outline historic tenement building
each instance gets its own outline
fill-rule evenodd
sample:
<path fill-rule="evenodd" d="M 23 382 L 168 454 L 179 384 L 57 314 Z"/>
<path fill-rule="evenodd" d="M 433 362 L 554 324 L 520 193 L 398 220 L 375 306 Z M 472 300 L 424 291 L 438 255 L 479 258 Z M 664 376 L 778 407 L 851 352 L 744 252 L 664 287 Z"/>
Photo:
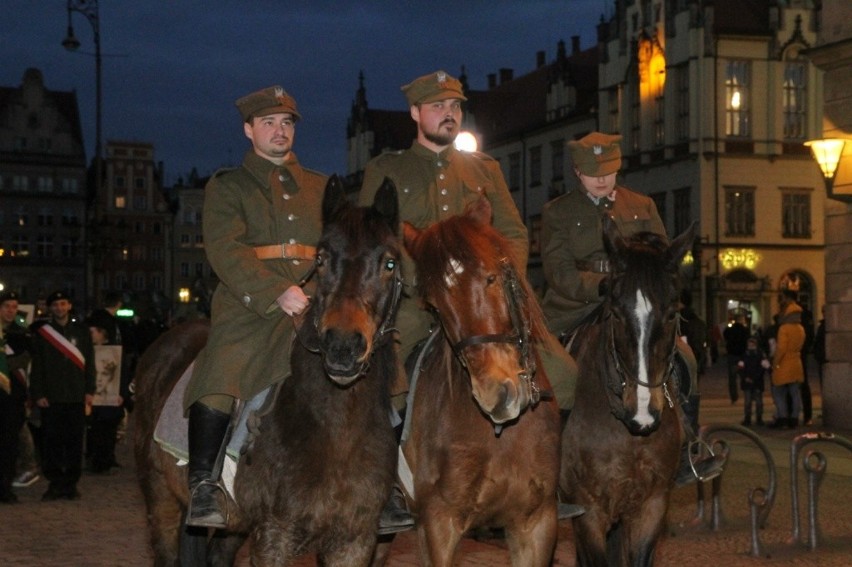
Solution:
<path fill-rule="evenodd" d="M 86 243 L 85 224 L 88 199 L 93 196 L 88 190 L 87 169 L 76 93 L 48 90 L 40 70 L 29 68 L 24 74 L 20 87 L 0 87 L 0 227 L 0 284 L 20 294 L 22 303 L 33 303 L 58 289 L 66 289 L 75 299 L 75 306 L 81 310 L 85 309 L 88 292 L 86 284 Z"/>

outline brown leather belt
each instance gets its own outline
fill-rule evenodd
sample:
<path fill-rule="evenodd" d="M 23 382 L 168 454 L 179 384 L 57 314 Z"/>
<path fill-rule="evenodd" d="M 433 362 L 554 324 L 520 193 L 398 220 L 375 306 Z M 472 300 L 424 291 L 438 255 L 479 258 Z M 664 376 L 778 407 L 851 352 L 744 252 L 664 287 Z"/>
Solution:
<path fill-rule="evenodd" d="M 259 260 L 276 259 L 301 260 L 313 260 L 316 255 L 316 247 L 302 244 L 276 244 L 274 245 L 267 245 L 254 247 L 255 254 Z"/>
<path fill-rule="evenodd" d="M 577 260 L 575 264 L 578 270 L 583 271 L 587 271 L 597 273 L 609 273 L 611 270 L 609 259 L 603 259 L 599 260 Z"/>

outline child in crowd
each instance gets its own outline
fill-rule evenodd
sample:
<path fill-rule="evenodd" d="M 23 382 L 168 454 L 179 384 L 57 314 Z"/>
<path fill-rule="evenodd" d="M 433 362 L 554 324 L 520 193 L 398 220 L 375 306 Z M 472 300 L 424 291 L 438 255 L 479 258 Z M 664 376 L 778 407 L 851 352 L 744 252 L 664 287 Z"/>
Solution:
<path fill-rule="evenodd" d="M 755 409 L 756 425 L 764 425 L 762 417 L 763 409 L 763 393 L 765 385 L 764 375 L 771 367 L 768 357 L 758 348 L 758 341 L 756 337 L 750 337 L 747 341 L 747 349 L 738 362 L 737 367 L 740 378 L 740 383 L 744 399 L 744 418 L 742 425 L 751 426 L 752 404 L 754 402 Z"/>

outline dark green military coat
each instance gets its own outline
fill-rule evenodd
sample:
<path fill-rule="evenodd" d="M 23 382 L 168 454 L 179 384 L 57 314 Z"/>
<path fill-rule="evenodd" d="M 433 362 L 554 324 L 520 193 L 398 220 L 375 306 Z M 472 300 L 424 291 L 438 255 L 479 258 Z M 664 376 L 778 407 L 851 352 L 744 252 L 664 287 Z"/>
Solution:
<path fill-rule="evenodd" d="M 437 154 L 415 141 L 409 150 L 382 154 L 370 161 L 365 168 L 364 181 L 358 200 L 362 206 L 370 204 L 386 176 L 395 183 L 399 195 L 400 218 L 421 229 L 454 215 L 462 213 L 468 204 L 474 202 L 484 193 L 491 203 L 495 228 L 509 240 L 521 270 L 526 268 L 529 246 L 526 227 L 509 192 L 498 162 L 486 154 L 461 152 L 451 146 Z M 426 337 L 432 318 L 412 299 L 418 296 L 413 288 L 416 284 L 414 263 L 405 252 L 403 259 L 403 273 L 406 295 L 401 304 L 397 319 L 402 341 L 401 356 L 406 357 L 415 343 Z"/>
<path fill-rule="evenodd" d="M 665 235 L 665 228 L 652 199 L 618 185 L 613 202 L 604 197 L 597 206 L 583 190 L 578 188 L 547 203 L 543 209 L 541 244 L 543 268 L 548 287 L 544 297 L 543 307 L 551 331 L 557 335 L 572 327 L 601 303 L 602 299 L 598 294 L 599 284 L 606 274 L 583 269 L 583 264 L 608 258 L 603 245 L 602 214 L 607 213 L 614 219 L 622 234 L 628 236 L 641 231 L 649 231 Z"/>
<path fill-rule="evenodd" d="M 207 394 L 225 394 L 246 400 L 290 373 L 289 355 L 293 324 L 276 303 L 276 299 L 292 285 L 296 285 L 310 267 L 311 262 L 281 259 L 258 260 L 253 247 L 285 243 L 315 245 L 321 233 L 321 202 L 327 178 L 321 174 L 302 168 L 293 153 L 284 166 L 278 166 L 249 150 L 241 167 L 215 174 L 206 187 L 203 215 L 204 244 L 207 257 L 220 282 L 213 296 L 211 332 L 207 345 L 198 358 L 184 401 L 185 408 Z"/>
<path fill-rule="evenodd" d="M 32 368 L 30 376 L 30 397 L 35 401 L 45 397 L 50 404 L 65 403 L 83 404 L 86 396 L 95 393 L 96 376 L 94 352 L 89 327 L 71 319 L 65 326 L 56 323 L 52 317 L 48 322 L 40 323 L 33 326 L 32 356 Z M 43 326 L 51 327 L 77 348 L 84 358 L 84 369 L 80 368 L 37 331 Z"/>

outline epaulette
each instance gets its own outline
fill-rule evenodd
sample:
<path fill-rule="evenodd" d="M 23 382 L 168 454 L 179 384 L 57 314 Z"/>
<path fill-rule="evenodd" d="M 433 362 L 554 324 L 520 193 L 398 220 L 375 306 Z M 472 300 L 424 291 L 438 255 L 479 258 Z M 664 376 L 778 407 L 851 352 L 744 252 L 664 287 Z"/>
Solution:
<path fill-rule="evenodd" d="M 486 161 L 497 161 L 495 158 L 488 154 L 483 152 L 476 151 L 474 152 L 464 152 L 481 160 Z"/>
<path fill-rule="evenodd" d="M 215 171 L 211 177 L 211 179 L 236 170 L 239 167 L 223 167 Z"/>

